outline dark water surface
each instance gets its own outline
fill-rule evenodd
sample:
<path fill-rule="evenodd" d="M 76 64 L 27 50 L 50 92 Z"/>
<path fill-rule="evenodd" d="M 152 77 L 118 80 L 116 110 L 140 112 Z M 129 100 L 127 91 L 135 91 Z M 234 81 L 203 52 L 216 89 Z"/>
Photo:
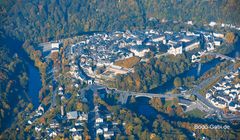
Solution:
<path fill-rule="evenodd" d="M 28 94 L 31 99 L 32 103 L 33 103 L 34 107 L 35 108 L 39 106 L 39 91 L 41 88 L 42 87 L 40 74 L 37 68 L 31 65 L 28 65 L 29 69 L 29 77 L 28 90 Z"/>

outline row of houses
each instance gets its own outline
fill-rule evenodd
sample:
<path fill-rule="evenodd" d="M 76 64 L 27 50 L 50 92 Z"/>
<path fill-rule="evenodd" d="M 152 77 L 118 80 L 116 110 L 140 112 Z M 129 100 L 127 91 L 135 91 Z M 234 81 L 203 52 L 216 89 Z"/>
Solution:
<path fill-rule="evenodd" d="M 49 120 L 48 124 L 46 125 L 40 124 L 36 124 L 34 127 L 35 132 L 39 134 L 40 134 L 39 138 L 49 138 L 51 139 L 56 137 L 56 136 L 65 134 L 66 135 L 69 137 L 71 137 L 75 140 L 82 140 L 83 138 L 84 126 L 86 125 L 88 118 L 88 114 L 84 113 L 85 112 L 72 111 L 66 113 L 66 116 L 62 116 L 58 115 L 53 118 L 54 119 Z M 37 134 L 36 137 L 38 137 Z"/>
<path fill-rule="evenodd" d="M 216 26 L 220 27 L 225 28 L 225 27 L 233 29 L 240 30 L 240 27 L 237 27 L 236 25 L 225 23 L 218 23 L 214 21 L 211 21 L 211 23 L 210 21 L 208 25 L 211 27 L 215 27 Z"/>
<path fill-rule="evenodd" d="M 72 76 L 74 78 L 81 81 L 82 83 L 84 82 L 91 85 L 92 83 L 93 85 L 93 79 L 86 74 L 85 71 L 83 71 L 82 67 L 78 65 L 73 62 L 70 64 L 70 70 L 69 72 Z"/>
<path fill-rule="evenodd" d="M 208 91 L 206 94 L 206 98 L 215 106 L 222 109 L 227 108 L 231 111 L 234 112 L 238 111 L 239 113 L 240 111 L 240 85 L 239 83 L 235 83 L 234 80 L 238 75 L 239 77 L 239 71 L 240 69 L 237 70 L 227 75 L 221 80 L 217 83 L 210 89 Z"/>

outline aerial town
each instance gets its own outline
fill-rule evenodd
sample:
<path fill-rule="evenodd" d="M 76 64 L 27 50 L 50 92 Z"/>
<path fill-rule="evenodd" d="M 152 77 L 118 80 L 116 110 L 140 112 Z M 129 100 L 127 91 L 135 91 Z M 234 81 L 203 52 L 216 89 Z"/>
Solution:
<path fill-rule="evenodd" d="M 79 87 L 81 83 L 87 84 L 89 89 L 90 89 L 96 85 L 102 85 L 98 88 L 92 89 L 95 93 L 101 93 L 97 90 L 106 90 L 105 93 L 108 94 L 111 89 L 105 84 L 105 80 L 113 79 L 118 75 L 122 75 L 130 73 L 134 73 L 133 67 L 124 67 L 117 64 L 116 62 L 132 58 L 138 58 L 135 64 L 148 61 L 147 55 L 153 54 L 153 56 L 158 58 L 162 56 L 172 55 L 175 56 L 187 52 L 191 52 L 190 59 L 192 63 L 199 63 L 202 56 L 209 54 L 217 57 L 235 62 L 235 59 L 220 54 L 214 53 L 215 48 L 222 45 L 224 41 L 224 34 L 215 32 L 201 31 L 182 31 L 177 33 L 169 31 L 150 30 L 138 31 L 127 31 L 125 32 L 119 31 L 107 33 L 95 33 L 92 35 L 84 35 L 80 37 L 80 41 L 78 41 L 65 47 L 63 52 L 66 59 L 68 59 L 70 67 L 69 73 L 71 76 L 75 88 Z M 64 88 L 60 85 L 56 88 L 55 95 L 53 95 L 53 101 L 58 95 L 61 99 L 61 107 L 60 111 L 51 121 L 48 125 L 36 125 L 35 130 L 37 133 L 44 130 L 45 136 L 52 138 L 61 134 L 65 131 L 69 131 L 73 139 L 82 139 L 82 135 L 84 131 L 89 125 L 93 125 L 90 131 L 93 133 L 92 137 L 101 136 L 105 139 L 110 139 L 119 134 L 124 133 L 124 127 L 125 123 L 119 124 L 113 121 L 111 112 L 105 110 L 101 110 L 101 106 L 95 103 L 93 109 L 90 113 L 73 110 L 69 112 L 65 112 L 65 102 L 70 99 L 72 95 L 66 92 Z M 212 105 L 220 109 L 220 112 L 227 107 L 231 114 L 235 112 L 240 112 L 240 95 L 239 91 L 240 87 L 239 83 L 234 83 L 233 78 L 239 75 L 239 69 L 238 69 L 226 75 L 208 90 L 203 100 L 193 101 L 189 100 L 190 95 L 186 95 L 186 89 L 182 88 L 180 96 L 185 98 L 179 98 L 179 104 L 187 107 L 186 112 L 190 111 L 196 108 L 208 113 L 208 115 L 214 112 L 213 109 L 203 103 L 206 101 Z M 49 42 L 40 44 L 38 49 L 42 50 L 45 58 L 49 58 L 51 54 L 58 53 L 62 45 L 62 41 L 57 42 Z M 40 105 L 36 111 L 35 115 L 27 122 L 30 126 L 34 121 L 36 119 L 43 115 L 46 107 Z M 77 93 L 77 99 L 83 102 L 88 103 L 87 95 L 86 91 L 82 90 Z M 205 46 L 201 45 L 202 39 L 206 40 Z M 101 96 L 103 95 L 94 94 L 94 96 Z M 60 125 L 59 122 L 65 122 Z M 100 68 L 102 72 L 98 72 Z"/>
<path fill-rule="evenodd" d="M 90 80 L 89 77 L 93 78 L 106 77 L 110 78 L 117 74 L 125 74 L 130 72 L 134 72 L 132 68 L 126 68 L 116 65 L 115 62 L 121 60 L 127 59 L 132 57 L 136 57 L 140 58 L 140 61 L 146 61 L 146 57 L 144 57 L 146 53 L 150 52 L 154 53 L 155 57 L 159 57 L 165 55 L 176 55 L 196 49 L 200 49 L 201 50 L 192 55 L 192 61 L 195 62 L 198 60 L 202 53 L 213 51 L 216 46 L 220 46 L 224 40 L 224 35 L 220 33 L 213 33 L 205 31 L 195 31 L 197 32 L 183 31 L 178 33 L 174 33 L 169 31 L 162 32 L 155 30 L 147 30 L 145 31 L 137 31 L 129 32 L 131 31 L 122 32 L 118 31 L 111 33 L 96 33 L 93 35 L 87 35 L 82 38 L 82 40 L 68 47 L 64 51 L 66 57 L 71 60 L 71 74 L 84 80 Z M 46 45 L 45 43 L 39 45 L 44 46 L 43 49 L 44 54 L 49 54 L 50 50 L 52 54 L 57 51 L 59 46 L 58 43 L 49 43 Z M 79 74 L 73 73 L 78 69 L 74 60 L 71 59 L 75 57 L 80 58 L 80 69 L 81 69 Z M 203 37 L 207 40 L 207 44 L 205 48 L 200 48 L 201 37 Z M 106 67 L 106 70 L 100 75 L 96 74 L 96 70 L 100 67 Z M 82 71 L 82 70 L 89 76 L 85 76 Z M 96 78 L 95 80 L 96 84 L 98 82 Z"/>
<path fill-rule="evenodd" d="M 155 140 L 205 140 L 226 139 L 234 140 L 240 138 L 240 5 L 240 0 L 85 0 L 1 0 L 0 5 L 0 102 L 0 140 Z"/>

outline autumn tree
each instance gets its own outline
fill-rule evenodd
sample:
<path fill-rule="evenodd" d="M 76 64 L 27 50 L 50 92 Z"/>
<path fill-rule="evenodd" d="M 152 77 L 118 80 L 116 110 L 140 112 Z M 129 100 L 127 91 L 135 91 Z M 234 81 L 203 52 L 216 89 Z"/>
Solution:
<path fill-rule="evenodd" d="M 235 40 L 235 34 L 232 32 L 228 32 L 227 34 L 226 32 L 225 38 L 226 42 L 230 44 L 233 44 Z"/>
<path fill-rule="evenodd" d="M 154 98 L 156 97 L 153 98 L 149 101 L 152 106 L 156 109 L 158 110 L 162 109 L 163 105 L 161 99 L 159 98 Z"/>
<path fill-rule="evenodd" d="M 174 80 L 174 86 L 176 87 L 180 87 L 182 84 L 182 82 L 180 78 L 178 77 L 177 76 Z"/>

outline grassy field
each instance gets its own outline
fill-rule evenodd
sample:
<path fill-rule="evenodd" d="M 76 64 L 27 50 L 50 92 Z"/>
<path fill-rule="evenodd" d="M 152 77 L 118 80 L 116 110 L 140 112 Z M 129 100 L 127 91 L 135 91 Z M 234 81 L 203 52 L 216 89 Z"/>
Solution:
<path fill-rule="evenodd" d="M 126 68 L 131 68 L 135 65 L 140 61 L 140 58 L 135 56 L 122 60 L 116 61 L 114 64 L 118 66 L 120 66 Z"/>
<path fill-rule="evenodd" d="M 187 115 L 193 117 L 198 118 L 202 118 L 207 114 L 198 109 L 194 109 L 186 113 Z"/>

